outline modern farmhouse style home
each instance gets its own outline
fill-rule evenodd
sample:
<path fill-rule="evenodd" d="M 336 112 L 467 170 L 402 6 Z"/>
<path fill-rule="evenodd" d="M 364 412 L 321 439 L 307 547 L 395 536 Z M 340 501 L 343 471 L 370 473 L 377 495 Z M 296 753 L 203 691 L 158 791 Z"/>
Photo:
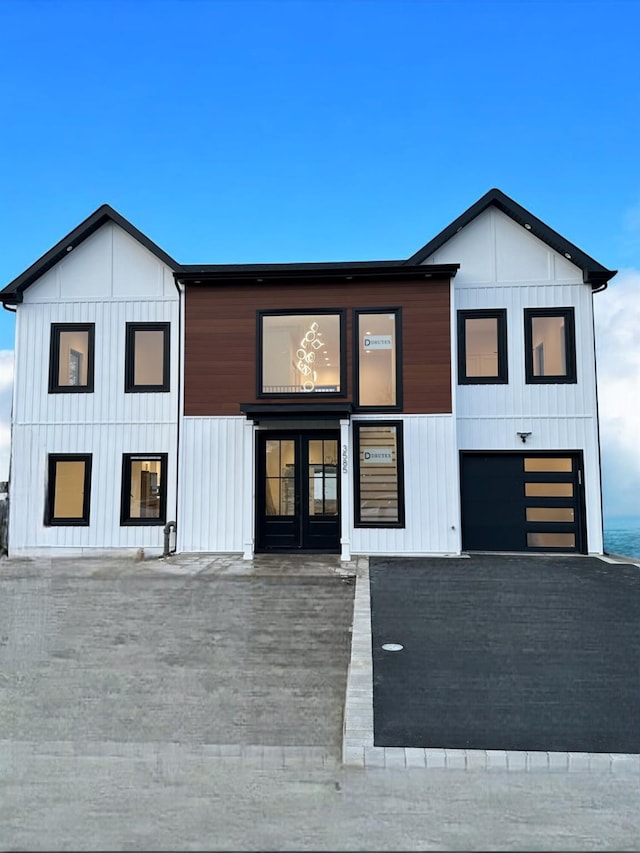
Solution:
<path fill-rule="evenodd" d="M 456 554 L 466 551 L 508 551 L 602 553 L 602 514 L 592 296 L 615 275 L 495 188 L 407 260 L 259 265 L 181 265 L 108 205 L 104 205 L 0 292 L 4 307 L 16 311 L 16 360 L 13 404 L 9 555 L 100 554 L 117 550 L 162 554 L 167 522 L 175 523 L 178 551 L 243 553 L 290 552 L 403 555 Z"/>

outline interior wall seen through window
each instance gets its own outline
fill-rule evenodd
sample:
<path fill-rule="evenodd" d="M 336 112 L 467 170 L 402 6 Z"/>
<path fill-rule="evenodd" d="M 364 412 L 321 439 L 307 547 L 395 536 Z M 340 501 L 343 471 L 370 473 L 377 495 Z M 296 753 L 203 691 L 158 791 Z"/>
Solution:
<path fill-rule="evenodd" d="M 358 315 L 359 353 L 359 396 L 358 405 L 363 406 L 395 406 L 396 400 L 396 314 L 380 313 Z"/>
<path fill-rule="evenodd" d="M 135 330 L 135 339 L 134 376 L 134 384 L 142 386 L 163 385 L 164 379 L 164 341 L 165 333 L 161 330 Z"/>
<path fill-rule="evenodd" d="M 497 377 L 499 372 L 498 357 L 498 319 L 494 317 L 485 317 L 481 318 L 465 318 L 465 365 L 467 377 Z"/>
<path fill-rule="evenodd" d="M 89 332 L 80 330 L 60 331 L 59 340 L 58 385 L 63 387 L 72 386 L 87 386 L 87 378 L 89 343 Z"/>
<path fill-rule="evenodd" d="M 131 459 L 130 512 L 130 518 L 160 518 L 161 471 L 161 460 L 141 460 Z"/>
<path fill-rule="evenodd" d="M 560 316 L 531 317 L 532 331 L 533 376 L 563 376 L 567 374 L 565 323 L 565 318 Z"/>
<path fill-rule="evenodd" d="M 340 392 L 340 371 L 341 363 L 340 340 L 340 315 L 320 315 L 283 315 L 262 317 L 262 393 L 300 393 Z"/>
<path fill-rule="evenodd" d="M 84 496 L 85 462 L 77 460 L 73 461 L 66 461 L 58 460 L 55 464 L 55 489 L 53 513 L 53 518 L 68 519 L 81 519 L 83 515 Z"/>

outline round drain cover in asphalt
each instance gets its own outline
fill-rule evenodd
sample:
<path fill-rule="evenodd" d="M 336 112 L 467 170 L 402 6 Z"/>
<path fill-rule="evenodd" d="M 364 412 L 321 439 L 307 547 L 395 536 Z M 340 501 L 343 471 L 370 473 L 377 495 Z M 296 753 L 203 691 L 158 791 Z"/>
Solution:
<path fill-rule="evenodd" d="M 386 651 L 393 652 L 397 652 L 403 650 L 403 645 L 396 643 L 386 643 L 382 645 L 382 649 Z"/>

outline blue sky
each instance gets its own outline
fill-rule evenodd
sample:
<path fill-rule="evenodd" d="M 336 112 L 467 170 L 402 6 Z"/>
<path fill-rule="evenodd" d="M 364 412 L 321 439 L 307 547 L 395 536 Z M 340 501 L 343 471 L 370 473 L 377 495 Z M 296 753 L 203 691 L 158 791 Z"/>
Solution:
<path fill-rule="evenodd" d="M 492 186 L 497 186 L 606 266 L 622 270 L 601 299 L 601 390 L 608 408 L 602 424 L 605 453 L 605 509 L 610 513 L 640 514 L 640 453 L 634 439 L 640 383 L 640 344 L 634 334 L 640 323 L 640 66 L 637 59 L 640 5 L 636 0 L 536 2 L 357 0 L 269 0 L 133 2 L 3 0 L 0 4 L 0 92 L 4 132 L 0 136 L 0 280 L 4 286 L 103 202 L 108 202 L 180 262 L 195 263 L 407 258 Z M 13 348 L 12 316 L 0 311 L 0 351 Z M 621 376 L 617 339 L 627 327 L 632 355 Z"/>

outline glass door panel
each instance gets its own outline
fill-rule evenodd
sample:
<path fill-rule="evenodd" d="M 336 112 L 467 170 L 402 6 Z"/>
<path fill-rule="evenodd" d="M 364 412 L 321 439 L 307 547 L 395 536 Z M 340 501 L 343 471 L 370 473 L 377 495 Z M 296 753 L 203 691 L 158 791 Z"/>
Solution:
<path fill-rule="evenodd" d="M 265 500 L 263 509 L 265 516 L 286 516 L 291 517 L 295 515 L 295 442 L 291 440 L 270 439 L 265 442 Z"/>
<path fill-rule="evenodd" d="M 337 434 L 303 433 L 275 434 L 261 433 L 257 440 L 257 484 L 256 548 L 261 551 L 290 551 L 302 549 L 335 552 L 339 550 L 340 523 L 339 508 L 339 482 L 337 474 L 338 444 Z"/>

